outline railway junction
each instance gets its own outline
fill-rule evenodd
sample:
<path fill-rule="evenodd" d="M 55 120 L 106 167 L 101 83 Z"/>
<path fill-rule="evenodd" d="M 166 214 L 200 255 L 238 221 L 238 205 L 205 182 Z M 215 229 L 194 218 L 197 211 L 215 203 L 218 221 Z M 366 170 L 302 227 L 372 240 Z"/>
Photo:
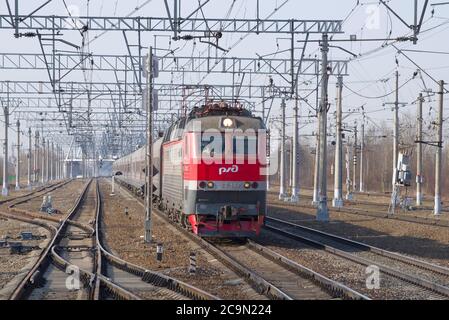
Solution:
<path fill-rule="evenodd" d="M 178 300 L 178 314 L 208 317 L 213 310 L 190 307 L 189 301 L 246 301 L 240 304 L 224 305 L 223 314 L 270 314 L 270 300 L 449 300 L 449 151 L 447 143 L 447 43 L 449 3 L 433 0 L 371 2 L 343 0 L 340 7 L 330 0 L 310 2 L 242 0 L 225 1 L 139 0 L 135 5 L 125 1 L 81 0 L 20 1 L 6 0 L 0 7 L 0 38 L 4 44 L 0 57 L 1 138 L 2 142 L 0 216 L 0 300 Z"/>

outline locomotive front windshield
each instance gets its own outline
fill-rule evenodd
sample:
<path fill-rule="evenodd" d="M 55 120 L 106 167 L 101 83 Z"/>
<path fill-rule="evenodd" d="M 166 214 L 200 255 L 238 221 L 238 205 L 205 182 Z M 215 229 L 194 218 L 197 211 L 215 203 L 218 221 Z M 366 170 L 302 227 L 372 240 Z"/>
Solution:
<path fill-rule="evenodd" d="M 233 155 L 257 155 L 257 136 L 246 136 L 240 135 L 236 136 L 232 136 L 232 140 L 226 138 L 224 134 L 219 135 L 215 134 L 210 134 L 204 133 L 201 137 L 201 151 L 203 155 L 208 156 L 218 156 L 224 154 L 226 151 L 226 147 L 228 144 L 228 150 L 232 150 Z M 232 148 L 229 147 L 232 142 Z"/>

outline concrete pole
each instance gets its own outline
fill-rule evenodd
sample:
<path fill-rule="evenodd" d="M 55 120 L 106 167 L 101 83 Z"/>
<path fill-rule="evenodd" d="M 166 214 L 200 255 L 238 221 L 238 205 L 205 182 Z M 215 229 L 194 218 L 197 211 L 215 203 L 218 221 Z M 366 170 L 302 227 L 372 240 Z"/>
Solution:
<path fill-rule="evenodd" d="M 342 92 L 343 80 L 342 76 L 339 76 L 337 82 L 337 92 L 336 115 L 336 143 L 335 150 L 334 173 L 334 198 L 332 203 L 333 207 L 343 207 L 342 190 Z"/>
<path fill-rule="evenodd" d="M 50 162 L 51 145 L 49 140 L 47 139 L 46 157 L 46 174 L 45 181 L 47 184 L 50 180 L 50 168 L 51 160 Z"/>
<path fill-rule="evenodd" d="M 27 173 L 28 179 L 27 183 L 27 187 L 30 191 L 32 188 L 32 180 L 31 176 L 32 168 L 32 132 L 31 128 L 29 128 L 28 133 L 29 140 L 28 142 L 29 146 L 28 151 L 27 167 L 28 167 Z"/>
<path fill-rule="evenodd" d="M 85 165 L 85 155 L 82 151 L 82 177 L 85 178 L 86 178 L 86 174 L 85 170 L 86 172 L 85 168 L 86 170 Z"/>
<path fill-rule="evenodd" d="M 363 117 L 361 127 L 361 133 L 360 152 L 360 163 L 359 182 L 359 190 L 360 192 L 364 192 L 364 179 L 363 181 L 364 173 L 364 157 L 365 137 L 365 128 L 364 124 L 365 120 L 365 115 L 363 111 Z"/>
<path fill-rule="evenodd" d="M 416 205 L 421 207 L 422 203 L 422 175 L 422 163 L 423 159 L 422 150 L 422 123 L 423 121 L 422 112 L 423 97 L 422 93 L 419 96 L 417 106 L 417 161 L 416 184 Z"/>
<path fill-rule="evenodd" d="M 395 98 L 394 109 L 394 119 L 393 142 L 393 166 L 392 187 L 392 191 L 396 190 L 395 189 L 396 181 L 396 177 L 398 154 L 399 147 L 398 143 L 399 137 L 399 73 L 397 70 L 395 74 L 396 82 Z M 396 202 L 396 199 L 393 200 Z"/>
<path fill-rule="evenodd" d="M 285 118 L 285 111 L 286 107 L 285 103 L 285 99 L 283 98 L 281 103 L 282 121 L 280 152 L 280 181 L 279 200 L 284 200 L 286 197 L 286 191 L 285 193 L 286 185 L 286 161 L 285 157 L 286 149 L 285 139 L 286 141 Z"/>
<path fill-rule="evenodd" d="M 329 221 L 329 214 L 327 204 L 327 119 L 328 97 L 328 69 L 327 71 L 328 63 L 328 35 L 323 33 L 322 40 L 321 50 L 322 52 L 322 69 L 321 92 L 321 96 L 319 112 L 320 118 L 320 149 L 319 176 L 319 203 L 317 209 L 316 219 L 319 221 Z"/>
<path fill-rule="evenodd" d="M 62 146 L 59 146 L 59 162 L 58 179 L 61 180 L 63 179 L 63 157 Z"/>
<path fill-rule="evenodd" d="M 35 136 L 35 144 L 34 163 L 34 182 L 37 184 L 39 181 L 39 173 L 38 175 L 39 167 L 39 154 L 40 156 L 39 147 L 39 133 L 36 129 Z"/>
<path fill-rule="evenodd" d="M 70 179 L 73 179 L 73 149 L 71 149 L 71 154 L 70 169 Z"/>
<path fill-rule="evenodd" d="M 55 163 L 55 180 L 59 180 L 59 166 L 60 162 L 59 145 L 56 145 Z"/>
<path fill-rule="evenodd" d="M 291 202 L 296 203 L 299 201 L 299 164 L 300 158 L 299 149 L 299 128 L 298 124 L 299 116 L 299 101 L 297 97 L 295 98 L 294 117 L 294 129 L 293 140 L 292 151 L 293 157 L 292 166 L 292 194 L 290 200 Z"/>
<path fill-rule="evenodd" d="M 4 146 L 3 173 L 3 181 L 2 194 L 3 196 L 7 196 L 9 195 L 8 174 L 8 138 L 9 116 L 9 106 L 6 106 L 2 109 L 4 109 L 5 124 L 4 139 Z M 9 97 L 7 102 L 8 104 L 9 102 Z"/>
<path fill-rule="evenodd" d="M 348 143 L 346 147 L 346 200 L 353 200 L 353 196 L 351 186 L 351 178 L 350 180 L 351 174 L 350 170 L 351 166 L 351 151 L 349 143 Z"/>
<path fill-rule="evenodd" d="M 145 235 L 144 240 L 147 244 L 152 242 L 152 214 L 153 198 L 152 200 L 153 190 L 153 152 L 152 148 L 153 142 L 153 94 L 153 48 L 150 46 L 146 65 L 147 69 L 147 118 L 147 133 L 146 156 L 146 177 L 145 200 Z"/>
<path fill-rule="evenodd" d="M 15 190 L 20 190 L 20 122 L 18 119 L 16 124 L 17 128 L 17 144 L 16 153 L 17 151 L 16 158 L 16 177 Z"/>
<path fill-rule="evenodd" d="M 442 79 L 439 83 L 439 90 L 438 94 L 439 98 L 438 115 L 437 121 L 438 129 L 438 144 L 436 152 L 435 175 L 435 187 L 434 210 L 434 215 L 441 215 L 441 208 L 442 204 L 441 199 L 441 176 L 442 160 L 443 138 L 443 110 L 444 88 L 444 82 Z"/>
<path fill-rule="evenodd" d="M 358 137 L 358 132 L 357 125 L 355 125 L 354 128 L 354 136 L 353 155 L 353 179 L 352 181 L 353 185 L 352 187 L 355 192 L 357 187 L 356 183 L 357 165 L 357 157 Z"/>
<path fill-rule="evenodd" d="M 57 172 L 56 179 L 59 180 L 61 179 L 61 148 L 58 144 L 57 149 Z"/>
<path fill-rule="evenodd" d="M 46 168 L 45 164 L 46 160 L 46 146 L 45 139 L 42 134 L 42 145 L 41 164 L 42 168 L 41 173 L 41 181 L 42 185 L 44 185 L 46 181 L 45 180 Z"/>
<path fill-rule="evenodd" d="M 52 142 L 51 146 L 50 163 L 50 180 L 53 181 L 54 179 L 54 166 L 55 154 L 54 150 L 55 150 L 54 146 L 54 142 Z"/>
<path fill-rule="evenodd" d="M 316 134 L 315 160 L 314 165 L 314 181 L 313 192 L 312 205 L 317 205 L 319 201 L 318 199 L 319 195 L 319 172 L 320 152 L 320 144 L 319 127 Z M 318 128 L 319 126 L 319 122 L 320 116 L 319 114 L 317 120 L 318 124 Z"/>

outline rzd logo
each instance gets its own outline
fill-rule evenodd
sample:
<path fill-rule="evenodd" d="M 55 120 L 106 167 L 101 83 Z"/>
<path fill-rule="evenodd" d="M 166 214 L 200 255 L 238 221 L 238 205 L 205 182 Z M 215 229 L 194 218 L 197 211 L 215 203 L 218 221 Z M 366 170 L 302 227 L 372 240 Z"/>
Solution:
<path fill-rule="evenodd" d="M 236 173 L 237 173 L 239 169 L 240 168 L 236 165 L 234 165 L 228 168 L 222 167 L 219 168 L 219 175 L 221 175 L 225 173 L 231 173 L 229 172 Z"/>

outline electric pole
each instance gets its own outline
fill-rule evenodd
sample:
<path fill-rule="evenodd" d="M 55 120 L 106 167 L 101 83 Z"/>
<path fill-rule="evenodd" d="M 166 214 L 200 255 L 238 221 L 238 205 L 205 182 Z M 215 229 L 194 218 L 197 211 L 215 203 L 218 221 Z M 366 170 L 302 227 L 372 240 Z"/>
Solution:
<path fill-rule="evenodd" d="M 42 133 L 42 155 L 41 164 L 42 168 L 41 177 L 41 182 L 43 186 L 45 183 L 45 172 L 46 172 L 45 168 L 46 148 L 45 139 Z"/>
<path fill-rule="evenodd" d="M 285 157 L 286 149 L 286 130 L 285 125 L 286 127 L 285 119 L 286 121 L 285 112 L 286 107 L 285 103 L 285 99 L 283 97 L 281 104 L 282 119 L 281 120 L 281 134 L 280 157 L 280 181 L 279 200 L 284 200 L 286 197 L 285 189 L 286 187 L 286 161 Z"/>
<path fill-rule="evenodd" d="M 358 132 L 357 125 L 355 125 L 354 128 L 354 136 L 353 155 L 353 182 L 352 180 L 353 186 L 352 188 L 355 192 L 357 187 L 356 183 L 357 165 L 357 157 L 358 139 Z"/>
<path fill-rule="evenodd" d="M 28 166 L 27 175 L 28 177 L 27 186 L 30 191 L 32 188 L 32 180 L 31 176 L 32 168 L 32 131 L 30 127 L 28 131 L 28 136 L 29 140 L 28 142 L 29 146 L 28 151 L 27 168 Z"/>
<path fill-rule="evenodd" d="M 152 240 L 152 206 L 153 184 L 152 180 L 153 176 L 153 163 L 152 159 L 153 153 L 152 147 L 153 133 L 153 96 L 153 49 L 150 45 L 148 56 L 148 59 L 146 63 L 147 71 L 147 135 L 146 158 L 146 169 L 145 206 L 146 213 L 145 222 L 145 234 L 144 241 L 149 244 Z"/>
<path fill-rule="evenodd" d="M 4 196 L 8 196 L 9 194 L 8 177 L 8 138 L 9 116 L 9 105 L 7 105 L 3 107 L 5 120 L 5 128 L 4 135 L 5 133 L 4 141 L 4 145 L 3 143 L 4 148 L 3 171 L 3 180 L 2 195 Z M 9 95 L 6 103 L 9 104 Z"/>
<path fill-rule="evenodd" d="M 298 184 L 299 176 L 299 161 L 300 157 L 299 152 L 299 129 L 298 125 L 299 105 L 298 97 L 295 97 L 294 117 L 294 130 L 292 150 L 293 157 L 292 166 L 292 193 L 290 201 L 296 204 L 299 200 L 299 188 Z"/>
<path fill-rule="evenodd" d="M 419 96 L 417 106 L 417 161 L 416 184 L 416 205 L 421 207 L 422 203 L 422 184 L 423 180 L 422 175 L 422 163 L 423 159 L 422 150 L 422 123 L 423 121 L 422 112 L 423 97 L 422 93 Z"/>
<path fill-rule="evenodd" d="M 395 75 L 395 85 L 396 87 L 395 92 L 394 115 L 394 120 L 393 143 L 393 167 L 392 188 L 392 192 L 394 193 L 396 182 L 398 153 L 399 145 L 399 141 L 398 143 L 399 137 L 399 72 L 400 71 L 396 70 Z M 396 196 L 391 200 L 397 202 Z"/>
<path fill-rule="evenodd" d="M 291 70 L 290 69 L 291 77 L 291 92 L 295 102 L 294 111 L 294 131 L 293 135 L 291 152 L 292 154 L 292 159 L 291 163 L 292 169 L 292 184 L 291 188 L 292 192 L 290 200 L 291 202 L 296 203 L 299 201 L 299 189 L 298 185 L 299 175 L 299 141 L 298 137 L 299 133 L 298 121 L 299 111 L 299 104 L 298 95 L 295 77 L 294 64 L 295 56 L 294 37 L 295 35 L 293 31 L 291 34 L 291 58 L 290 62 Z"/>
<path fill-rule="evenodd" d="M 444 87 L 444 82 L 442 79 L 439 83 L 439 89 L 438 94 L 439 98 L 438 115 L 437 121 L 438 131 L 438 137 L 436 154 L 435 173 L 435 188 L 434 211 L 434 215 L 441 215 L 441 172 L 442 160 L 443 138 L 443 109 Z"/>
<path fill-rule="evenodd" d="M 39 153 L 40 155 L 39 148 L 39 132 L 40 131 L 36 130 L 35 135 L 35 144 L 34 163 L 34 181 L 37 185 L 39 182 L 39 173 L 38 175 L 39 167 Z"/>
<path fill-rule="evenodd" d="M 335 150 L 334 173 L 334 192 L 333 207 L 343 207 L 342 190 L 342 93 L 343 79 L 340 75 L 337 80 L 337 92 L 336 115 L 336 141 Z"/>
<path fill-rule="evenodd" d="M 15 190 L 20 190 L 20 122 L 18 119 L 16 124 L 17 128 L 17 141 L 16 152 L 17 150 L 16 159 L 16 169 Z"/>
<path fill-rule="evenodd" d="M 319 201 L 318 199 L 319 195 L 319 172 L 320 152 L 320 144 L 319 127 L 318 130 L 316 134 L 315 133 L 316 139 L 315 155 L 314 170 L 314 179 L 313 194 L 312 203 L 313 205 L 317 205 Z M 318 127 L 320 126 L 319 122 L 320 116 L 319 113 L 317 117 Z"/>
<path fill-rule="evenodd" d="M 46 161 L 45 167 L 46 165 L 45 174 L 45 182 L 48 183 L 50 179 L 49 180 L 50 174 L 50 169 L 49 171 L 50 165 L 50 148 L 51 150 L 50 143 L 50 142 L 47 138 L 46 151 L 46 158 L 45 163 Z"/>
<path fill-rule="evenodd" d="M 351 174 L 350 170 L 351 166 L 351 154 L 349 142 L 348 142 L 346 146 L 346 200 L 352 200 L 353 198 L 353 196 L 351 188 L 351 178 L 350 180 Z"/>
<path fill-rule="evenodd" d="M 50 165 L 50 180 L 53 181 L 54 179 L 54 163 L 55 157 L 54 146 L 54 142 L 52 142 L 51 147 Z"/>
<path fill-rule="evenodd" d="M 365 113 L 363 110 L 362 116 L 361 133 L 360 152 L 360 160 L 359 185 L 359 190 L 360 192 L 364 192 L 364 183 L 363 179 L 364 173 L 364 166 L 363 168 L 364 162 L 364 156 L 365 136 L 365 125 L 364 127 L 365 119 Z"/>
<path fill-rule="evenodd" d="M 319 203 L 317 209 L 317 214 L 316 219 L 319 221 L 329 221 L 329 214 L 327 204 L 327 119 L 328 97 L 328 45 L 328 35 L 323 33 L 322 40 L 321 50 L 322 52 L 322 69 L 321 92 L 321 98 L 319 111 L 320 129 L 320 151 L 319 174 L 319 184 L 320 188 L 319 193 Z"/>

